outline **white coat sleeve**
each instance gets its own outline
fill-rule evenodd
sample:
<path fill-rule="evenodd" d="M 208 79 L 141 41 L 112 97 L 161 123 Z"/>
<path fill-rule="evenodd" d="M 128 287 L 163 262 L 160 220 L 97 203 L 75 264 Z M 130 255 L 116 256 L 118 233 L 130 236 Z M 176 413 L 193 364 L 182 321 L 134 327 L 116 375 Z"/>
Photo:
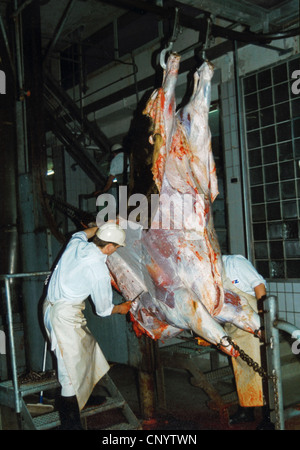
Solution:
<path fill-rule="evenodd" d="M 237 272 L 238 271 L 242 274 L 242 278 L 243 282 L 247 284 L 253 289 L 259 285 L 261 284 L 265 284 L 266 286 L 266 282 L 264 279 L 257 271 L 250 261 L 248 260 L 244 257 L 240 255 L 239 255 L 237 260 L 235 262 Z"/>
<path fill-rule="evenodd" d="M 95 306 L 96 314 L 102 317 L 111 315 L 114 305 L 112 300 L 113 296 L 113 292 L 112 290 L 110 276 L 104 277 L 94 283 L 91 290 L 91 297 L 93 302 Z"/>

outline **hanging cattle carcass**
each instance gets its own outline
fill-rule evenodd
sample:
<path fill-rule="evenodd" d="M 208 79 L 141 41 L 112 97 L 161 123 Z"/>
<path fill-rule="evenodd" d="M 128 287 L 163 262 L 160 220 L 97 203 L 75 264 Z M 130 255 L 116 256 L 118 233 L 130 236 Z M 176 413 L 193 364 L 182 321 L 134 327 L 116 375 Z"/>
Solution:
<path fill-rule="evenodd" d="M 152 175 L 159 192 L 159 203 L 151 222 L 149 229 L 120 217 L 120 224 L 126 229 L 127 245 L 108 258 L 108 264 L 113 279 L 124 298 L 130 300 L 134 299 L 130 314 L 136 334 L 145 333 L 153 339 L 165 339 L 176 336 L 184 330 L 189 330 L 210 343 L 216 345 L 226 353 L 235 357 L 239 354 L 233 347 L 223 340 L 225 334 L 222 323 L 230 322 L 252 334 L 260 328 L 259 317 L 249 305 L 247 301 L 224 287 L 222 276 L 223 269 L 220 249 L 213 222 L 211 204 L 218 194 L 218 187 L 216 171 L 211 145 L 211 135 L 208 122 L 213 65 L 205 61 L 194 75 L 194 88 L 189 102 L 176 112 L 175 90 L 181 56 L 173 52 L 168 58 L 161 88 L 155 90 L 148 101 L 144 112 L 151 120 L 151 140 L 154 147 L 153 152 Z"/>

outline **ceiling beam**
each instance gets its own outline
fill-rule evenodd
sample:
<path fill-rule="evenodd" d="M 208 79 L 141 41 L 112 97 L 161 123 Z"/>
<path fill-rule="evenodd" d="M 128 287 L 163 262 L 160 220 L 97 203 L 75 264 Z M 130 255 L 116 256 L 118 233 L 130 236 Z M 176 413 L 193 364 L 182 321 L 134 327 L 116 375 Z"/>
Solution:
<path fill-rule="evenodd" d="M 224 1 L 216 0 L 189 0 L 188 5 L 211 14 L 212 15 L 249 26 L 253 31 L 258 30 L 263 28 L 263 25 L 266 20 L 268 14 L 265 9 L 242 2 L 238 0 L 228 0 Z"/>
<path fill-rule="evenodd" d="M 269 22 L 272 23 L 279 24 L 285 20 L 285 21 L 297 18 L 299 22 L 300 6 L 299 0 L 289 0 L 289 2 L 282 5 L 270 11 L 268 15 Z M 299 29 L 299 33 L 300 35 L 300 31 Z"/>
<path fill-rule="evenodd" d="M 254 43 L 258 42 L 263 43 L 268 43 L 275 39 L 280 39 L 294 36 L 299 34 L 299 28 L 280 33 L 268 33 L 268 34 L 248 32 L 240 32 L 227 28 L 222 27 L 212 23 L 211 28 L 211 35 L 215 37 L 221 37 L 233 41 L 250 43 Z M 163 19 L 169 19 L 171 14 L 174 13 L 174 8 L 172 9 L 154 5 L 141 0 L 99 0 L 104 3 L 117 6 L 126 10 L 145 11 L 158 16 Z M 206 19 L 193 17 L 185 14 L 179 11 L 178 20 L 180 25 L 185 28 L 189 28 L 200 32 L 206 29 Z M 180 2 L 176 2 L 176 6 L 180 6 Z M 199 14 L 201 14 L 202 10 L 199 10 Z"/>

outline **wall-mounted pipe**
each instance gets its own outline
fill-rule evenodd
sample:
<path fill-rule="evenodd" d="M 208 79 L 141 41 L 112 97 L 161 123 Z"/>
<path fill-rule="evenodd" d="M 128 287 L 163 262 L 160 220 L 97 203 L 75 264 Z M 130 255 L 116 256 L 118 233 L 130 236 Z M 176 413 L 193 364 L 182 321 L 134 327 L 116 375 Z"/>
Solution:
<path fill-rule="evenodd" d="M 299 327 L 297 327 L 293 325 L 292 324 L 282 320 L 278 320 L 276 319 L 274 323 L 274 326 L 280 330 L 284 331 L 290 334 L 295 339 L 300 340 L 300 332 Z"/>
<path fill-rule="evenodd" d="M 238 128 L 239 141 L 240 159 L 240 168 L 242 183 L 243 208 L 243 212 L 245 235 L 245 239 L 246 257 L 252 261 L 253 259 L 251 241 L 252 243 L 251 234 L 251 228 L 249 206 L 248 183 L 247 158 L 246 153 L 245 139 L 242 116 L 243 118 L 242 109 L 241 82 L 240 83 L 239 68 L 238 48 L 236 40 L 234 42 L 234 50 L 233 52 L 234 62 L 235 82 L 236 92 L 237 116 Z"/>

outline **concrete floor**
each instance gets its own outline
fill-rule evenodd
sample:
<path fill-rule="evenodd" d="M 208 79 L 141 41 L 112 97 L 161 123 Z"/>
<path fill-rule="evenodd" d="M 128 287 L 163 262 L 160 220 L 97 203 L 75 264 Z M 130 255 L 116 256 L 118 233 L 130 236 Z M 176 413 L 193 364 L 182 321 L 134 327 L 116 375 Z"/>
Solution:
<path fill-rule="evenodd" d="M 152 418 L 143 417 L 139 400 L 137 374 L 135 370 L 126 366 L 116 365 L 110 369 L 110 376 L 135 414 L 141 421 L 143 430 L 198 430 L 256 430 L 262 419 L 262 412 L 260 408 L 255 409 L 255 421 L 251 423 L 229 426 L 226 417 L 234 413 L 237 407 L 237 402 L 235 392 L 234 383 L 229 380 L 219 382 L 214 384 L 220 394 L 234 393 L 229 396 L 233 402 L 225 414 L 225 419 L 215 410 L 210 407 L 210 397 L 200 388 L 192 385 L 190 373 L 185 370 L 164 368 L 164 385 L 166 401 L 165 408 L 158 405 Z M 300 417 L 291 419 L 285 423 L 285 430 L 300 430 Z M 90 421 L 90 429 L 97 429 L 97 417 Z M 292 381 L 291 388 L 295 386 Z"/>
<path fill-rule="evenodd" d="M 164 376 L 165 406 L 161 405 L 156 400 L 156 408 L 153 417 L 147 419 L 142 415 L 141 406 L 139 403 L 138 390 L 137 375 L 135 371 L 125 366 L 115 366 L 110 370 L 110 375 L 125 399 L 137 417 L 141 419 L 143 423 L 143 429 L 151 430 L 223 430 L 224 426 L 217 411 L 208 408 L 209 396 L 202 389 L 191 384 L 191 375 L 187 370 L 164 368 Z M 230 382 L 227 387 L 222 383 L 223 392 L 228 387 L 227 392 L 233 390 Z"/>
<path fill-rule="evenodd" d="M 262 412 L 258 407 L 255 411 L 255 421 L 247 424 L 233 426 L 229 426 L 227 420 L 229 415 L 235 412 L 237 405 L 237 398 L 233 379 L 227 377 L 218 381 L 213 384 L 220 395 L 229 394 L 231 405 L 222 416 L 219 411 L 212 408 L 210 398 L 203 389 L 192 384 L 194 380 L 189 370 L 165 367 L 163 371 L 163 377 L 161 386 L 165 396 L 165 401 L 163 405 L 161 399 L 156 400 L 155 411 L 151 417 L 146 417 L 139 399 L 139 386 L 137 370 L 128 366 L 119 364 L 112 364 L 109 375 L 140 422 L 142 430 L 182 430 L 186 431 L 193 430 L 197 431 L 204 430 L 255 430 L 262 419 Z M 300 392 L 299 373 L 284 383 L 284 394 L 288 399 L 288 403 L 298 401 L 300 410 Z M 103 429 L 103 413 L 92 416 L 87 419 L 87 430 L 93 430 Z M 12 412 L 7 408 L 3 416 L 3 429 L 18 429 Z M 286 422 L 285 430 L 300 430 L 300 415 Z M 206 359 L 200 359 L 199 370 L 207 371 L 210 362 Z M 49 402 L 53 402 L 57 392 L 49 396 Z M 44 393 L 44 402 L 47 403 L 47 393 Z M 225 367 L 230 368 L 227 361 Z"/>

